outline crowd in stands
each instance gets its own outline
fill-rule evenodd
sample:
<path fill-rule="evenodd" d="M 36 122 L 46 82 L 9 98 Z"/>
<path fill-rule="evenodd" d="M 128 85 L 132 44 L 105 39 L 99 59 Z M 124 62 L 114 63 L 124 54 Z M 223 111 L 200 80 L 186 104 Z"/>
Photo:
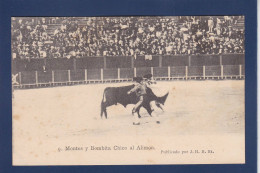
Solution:
<path fill-rule="evenodd" d="M 79 58 L 85 56 L 127 56 L 150 55 L 178 55 L 211 54 L 244 53 L 244 29 L 239 29 L 235 27 L 239 20 L 243 20 L 243 16 L 190 16 L 188 17 L 94 17 L 88 18 L 64 17 L 12 18 L 12 57 L 24 59 L 37 58 L 69 58 L 74 57 Z"/>

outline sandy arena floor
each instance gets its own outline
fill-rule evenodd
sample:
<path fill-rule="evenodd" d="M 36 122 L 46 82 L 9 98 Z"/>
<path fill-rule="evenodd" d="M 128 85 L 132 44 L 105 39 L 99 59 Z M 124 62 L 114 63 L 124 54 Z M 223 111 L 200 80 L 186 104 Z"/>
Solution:
<path fill-rule="evenodd" d="M 179 136 L 237 136 L 243 144 L 244 136 L 244 121 L 245 117 L 244 98 L 244 80 L 227 80 L 223 81 L 185 81 L 159 82 L 154 91 L 157 95 L 161 95 L 169 91 L 169 95 L 164 107 L 165 113 L 156 108 L 156 113 L 160 115 L 161 124 L 156 124 L 154 118 L 152 118 L 142 109 L 141 113 L 142 117 L 140 126 L 133 126 L 131 111 L 134 105 L 128 105 L 126 109 L 121 105 L 112 106 L 107 109 L 108 113 L 108 119 L 100 119 L 100 105 L 104 88 L 110 86 L 127 85 L 127 83 L 117 84 L 101 84 L 70 86 L 49 88 L 22 90 L 15 90 L 13 104 L 13 143 L 14 163 L 21 164 L 41 164 L 48 163 L 50 152 L 56 152 L 58 147 L 61 146 L 74 144 L 81 145 L 92 139 L 102 138 L 107 139 L 109 137 L 118 138 L 150 136 L 170 137 Z M 55 164 L 62 164 L 73 163 L 69 158 L 66 162 L 60 161 L 55 162 Z M 77 164 L 88 164 L 83 161 Z"/>

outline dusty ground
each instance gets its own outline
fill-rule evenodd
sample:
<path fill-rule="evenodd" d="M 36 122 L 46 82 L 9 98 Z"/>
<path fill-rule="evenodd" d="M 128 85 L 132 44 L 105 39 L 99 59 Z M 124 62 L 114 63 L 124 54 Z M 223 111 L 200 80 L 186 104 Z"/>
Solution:
<path fill-rule="evenodd" d="M 75 160 L 74 156 L 58 153 L 57 148 L 64 148 L 64 146 L 71 145 L 75 146 L 100 145 L 136 144 L 140 142 L 160 147 L 163 143 L 163 148 L 180 149 L 189 148 L 196 145 L 198 149 L 202 145 L 208 147 L 209 145 L 214 149 L 220 151 L 212 158 L 200 158 L 211 163 L 221 163 L 228 162 L 230 158 L 233 163 L 239 163 L 243 162 L 244 150 L 244 120 L 245 116 L 244 103 L 244 81 L 227 80 L 223 81 L 185 81 L 159 82 L 154 90 L 157 95 L 161 95 L 168 91 L 170 93 L 165 105 L 165 113 L 156 108 L 156 113 L 160 115 L 161 124 L 156 124 L 154 119 L 150 117 L 143 109 L 141 112 L 142 117 L 140 126 L 132 126 L 132 120 L 131 111 L 134 105 L 128 105 L 126 109 L 120 105 L 112 106 L 107 109 L 108 113 L 108 119 L 100 119 L 100 104 L 104 88 L 108 86 L 128 85 L 126 83 L 122 84 L 110 84 L 84 85 L 63 87 L 23 90 L 15 90 L 13 104 L 13 142 L 14 164 L 106 164 L 110 163 L 105 158 L 112 154 L 103 155 L 104 160 L 94 153 L 87 155 L 80 153 L 75 154 L 75 156 L 85 158 L 78 161 Z M 142 158 L 133 160 L 131 153 L 125 159 L 127 160 L 121 164 L 148 164 L 173 163 L 185 163 L 189 159 L 187 163 L 199 163 L 199 161 L 193 158 L 164 158 L 157 160 Z M 228 158 L 223 160 L 223 152 L 234 150 Z M 122 163 L 115 158 L 109 161 L 120 164 Z M 57 157 L 55 161 L 52 160 L 53 157 Z M 241 153 L 239 155 L 233 153 Z M 91 161 L 87 160 L 91 157 Z"/>

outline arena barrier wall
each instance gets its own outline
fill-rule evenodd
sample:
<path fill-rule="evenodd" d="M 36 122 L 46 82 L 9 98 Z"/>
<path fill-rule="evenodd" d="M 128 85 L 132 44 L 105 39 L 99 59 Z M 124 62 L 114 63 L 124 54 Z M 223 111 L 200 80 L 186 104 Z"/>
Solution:
<path fill-rule="evenodd" d="M 13 84 L 14 88 L 25 88 L 46 87 L 50 86 L 71 85 L 77 84 L 100 83 L 106 83 L 121 82 L 132 81 L 132 77 L 141 76 L 151 73 L 156 80 L 189 80 L 193 79 L 197 80 L 216 79 L 214 80 L 231 79 L 245 79 L 245 74 L 244 65 L 219 65 L 215 66 L 179 66 L 157 67 L 151 67 L 129 68 L 113 68 L 105 69 L 101 68 L 93 69 L 63 70 L 41 71 L 25 71 L 16 73 L 16 78 L 13 78 Z"/>
<path fill-rule="evenodd" d="M 224 54 L 222 55 L 167 55 L 161 56 L 157 55 L 149 56 L 106 56 L 92 57 L 70 58 L 71 59 L 64 58 L 60 58 L 30 59 L 14 59 L 12 62 L 12 69 L 15 73 L 17 72 L 28 71 L 55 70 L 63 70 L 96 69 L 101 68 L 105 69 L 116 68 L 131 68 L 150 67 L 187 66 L 207 66 L 230 65 L 245 65 L 245 54 Z"/>

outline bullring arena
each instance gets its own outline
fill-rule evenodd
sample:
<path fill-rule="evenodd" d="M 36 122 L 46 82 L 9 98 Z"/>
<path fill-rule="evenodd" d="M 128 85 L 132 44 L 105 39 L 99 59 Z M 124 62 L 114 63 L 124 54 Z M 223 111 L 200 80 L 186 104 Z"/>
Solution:
<path fill-rule="evenodd" d="M 12 17 L 12 82 L 13 86 L 12 123 L 13 165 L 112 165 L 169 164 L 245 164 L 245 115 L 245 90 L 245 59 L 244 36 L 244 16 L 141 16 L 137 17 L 129 16 L 127 17 Z M 101 102 L 105 87 L 132 85 L 134 77 L 141 77 L 150 73 L 158 83 L 152 86 L 152 91 L 159 97 L 169 92 L 163 111 L 155 106 L 155 115 L 159 116 L 160 124 L 156 123 L 156 117 L 150 117 L 145 110 L 141 108 L 141 125 L 133 125 L 132 109 L 135 105 L 129 104 L 126 108 L 119 104 L 107 107 L 108 119 L 101 118 Z"/>
<path fill-rule="evenodd" d="M 230 145 L 234 149 L 240 151 L 244 143 L 245 112 L 244 107 L 244 80 L 225 80 L 221 81 L 181 81 L 161 82 L 157 83 L 159 90 L 154 92 L 158 95 L 167 91 L 170 93 L 164 107 L 164 112 L 158 109 L 155 110 L 160 117 L 161 124 L 156 124 L 154 119 L 147 114 L 142 108 L 141 113 L 141 126 L 132 126 L 132 118 L 131 111 L 134 105 L 129 105 L 125 108 L 121 105 L 112 106 L 107 109 L 108 113 L 108 119 L 100 119 L 100 104 L 104 88 L 108 86 L 120 86 L 117 84 L 95 84 L 24 90 L 15 90 L 13 104 L 13 133 L 14 159 L 15 163 L 22 164 L 28 163 L 27 158 L 34 158 L 29 160 L 31 164 L 40 164 L 44 163 L 53 164 L 60 164 L 58 160 L 48 163 L 48 155 L 52 152 L 57 154 L 57 150 L 58 146 L 71 145 L 87 145 L 91 139 L 99 144 L 108 144 L 110 139 L 123 139 L 140 138 L 149 136 L 153 139 L 158 137 L 175 138 L 173 144 L 179 146 L 180 141 L 187 141 L 186 145 L 191 143 L 194 136 L 202 137 L 201 141 L 208 140 L 216 144 L 213 140 L 221 141 L 226 145 L 230 139 L 236 142 L 235 146 Z M 74 164 L 70 159 L 60 163 Z M 76 164 L 88 164 L 89 162 L 82 160 Z M 172 162 L 175 163 L 184 163 L 179 159 Z M 99 159 L 96 163 L 106 164 Z M 207 145 L 204 141 L 202 146 Z M 127 85 L 127 83 L 122 83 L 121 85 Z M 102 139 L 101 143 L 98 139 Z M 215 136 L 221 137 L 220 139 Z M 226 139 L 227 135 L 229 140 Z"/>
<path fill-rule="evenodd" d="M 33 137 L 34 133 L 50 137 L 58 137 L 75 135 L 84 136 L 84 134 L 91 135 L 115 135 L 118 133 L 133 135 L 131 129 L 137 128 L 132 126 L 132 118 L 131 111 L 134 105 L 129 105 L 125 108 L 120 104 L 108 107 L 108 119 L 101 119 L 100 115 L 102 95 L 105 87 L 112 86 L 122 86 L 133 83 L 122 83 L 120 84 L 95 84 L 49 88 L 34 89 L 28 90 L 15 90 L 13 104 L 14 108 L 13 113 L 15 131 L 30 133 L 27 137 Z M 222 81 L 182 81 L 160 82 L 157 85 L 158 89 L 154 91 L 158 96 L 170 91 L 164 107 L 164 112 L 157 108 L 156 113 L 160 115 L 162 125 L 157 125 L 144 109 L 141 109 L 142 123 L 143 127 L 140 133 L 145 134 L 154 130 L 159 126 L 164 128 L 173 134 L 198 133 L 221 133 L 225 132 L 234 133 L 241 133 L 244 129 L 244 80 L 226 80 Z M 28 128 L 34 127 L 32 132 L 23 128 L 19 128 L 19 124 L 23 125 L 27 122 L 31 124 Z"/>

